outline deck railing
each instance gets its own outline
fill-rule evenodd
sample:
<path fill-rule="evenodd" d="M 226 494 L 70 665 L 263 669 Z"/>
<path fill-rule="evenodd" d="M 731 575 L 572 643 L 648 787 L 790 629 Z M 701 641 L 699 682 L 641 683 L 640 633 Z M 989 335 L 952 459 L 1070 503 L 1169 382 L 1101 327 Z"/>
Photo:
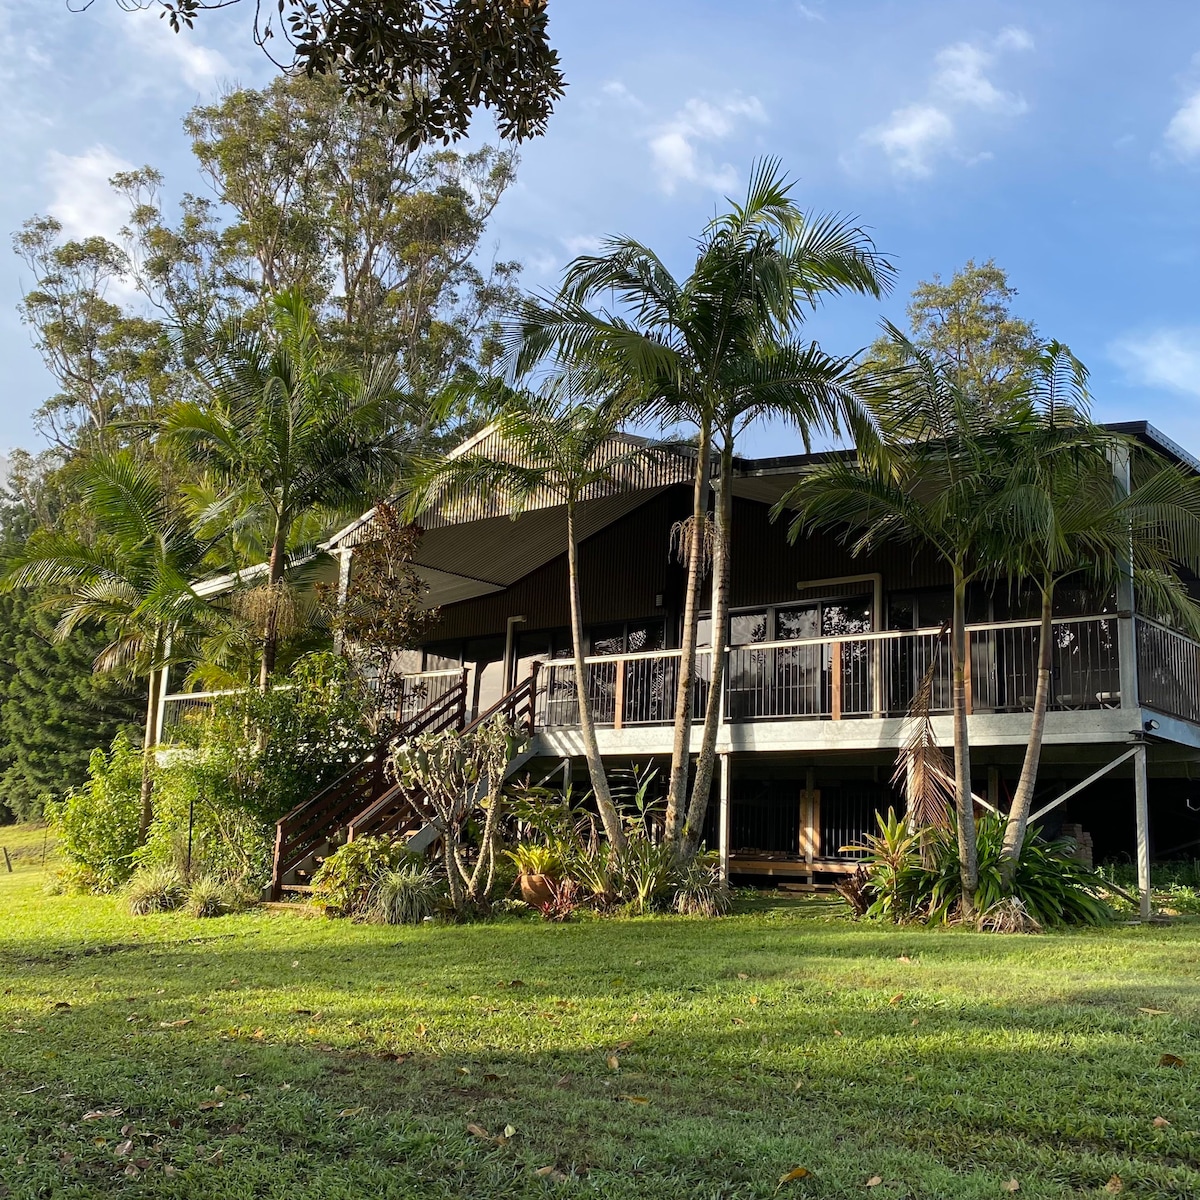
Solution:
<path fill-rule="evenodd" d="M 952 680 L 948 635 L 937 628 L 751 644 L 728 648 L 723 696 L 724 720 L 734 722 L 780 719 L 840 719 L 905 715 L 923 677 L 933 664 L 933 710 L 940 714 L 950 711 Z M 587 658 L 587 687 L 597 725 L 615 727 L 670 724 L 673 720 L 680 651 L 665 651 Z M 1116 707 L 1120 702 L 1117 624 L 1115 617 L 1058 618 L 1053 625 L 1050 709 L 1074 710 Z M 1037 621 L 976 624 L 969 628 L 970 660 L 967 701 L 972 712 L 1018 712 L 1031 710 L 1035 693 L 1040 632 Z M 543 663 L 538 712 L 539 727 L 578 725 L 578 703 L 574 664 L 568 659 Z M 711 675 L 710 650 L 699 653 L 693 699 L 693 720 L 704 717 Z M 1200 670 L 1200 658 L 1193 658 L 1193 670 Z"/>
<path fill-rule="evenodd" d="M 1166 714 L 1200 724 L 1200 644 L 1180 633 L 1147 618 L 1137 617 L 1136 622 L 1139 702 Z"/>

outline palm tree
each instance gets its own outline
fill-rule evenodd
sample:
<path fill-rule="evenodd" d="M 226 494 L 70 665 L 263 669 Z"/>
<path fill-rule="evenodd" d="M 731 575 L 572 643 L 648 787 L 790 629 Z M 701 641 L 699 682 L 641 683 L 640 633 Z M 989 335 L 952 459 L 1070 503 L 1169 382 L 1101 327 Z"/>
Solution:
<path fill-rule="evenodd" d="M 1113 595 L 1124 576 L 1132 575 L 1136 594 L 1159 613 L 1170 616 L 1193 632 L 1200 632 L 1200 608 L 1177 577 L 1178 566 L 1200 569 L 1200 481 L 1145 449 L 1090 422 L 1086 368 L 1059 342 L 1045 344 L 1027 376 L 1007 429 L 998 438 L 1007 467 L 991 542 L 982 552 L 997 579 L 1030 581 L 1038 593 L 1040 611 L 1037 676 L 1029 738 L 1022 768 L 1006 821 L 1002 868 L 1010 878 L 1021 856 L 1036 783 L 1051 689 L 1054 602 L 1057 590 L 1067 581 L 1083 583 L 1097 596 Z M 1129 491 L 1112 467 L 1119 456 L 1135 464 Z"/>
<path fill-rule="evenodd" d="M 912 344 L 895 326 L 885 324 L 901 366 L 863 374 L 858 390 L 890 439 L 865 454 L 833 460 L 807 473 L 775 507 L 776 516 L 787 508 L 796 510 L 788 532 L 792 541 L 808 530 L 839 529 L 856 555 L 889 541 L 902 540 L 926 545 L 944 561 L 952 577 L 951 663 L 956 825 L 964 905 L 969 911 L 978 880 L 966 695 L 967 650 L 966 599 L 968 585 L 985 574 L 991 562 L 982 551 L 995 545 L 990 532 L 999 526 L 997 495 L 1004 482 L 1003 456 L 996 453 L 994 408 L 980 406 L 961 386 L 952 370 Z"/>
<path fill-rule="evenodd" d="M 728 602 L 732 466 L 736 441 L 747 426 L 762 417 L 781 416 L 797 428 L 806 444 L 814 430 L 830 430 L 862 416 L 844 385 L 847 363 L 795 338 L 806 313 L 826 294 L 848 291 L 878 296 L 894 271 L 861 228 L 833 216 L 806 217 L 791 199 L 791 187 L 773 159 L 755 167 L 745 201 L 711 222 L 703 232 L 690 276 L 679 282 L 651 249 L 628 237 L 609 238 L 600 255 L 580 257 L 570 264 L 557 295 L 525 301 L 508 335 L 514 368 L 523 372 L 548 359 L 596 370 L 640 402 L 640 414 L 668 425 L 686 421 L 697 429 L 697 459 L 689 537 L 685 539 L 688 563 L 665 836 L 686 851 L 700 838 L 712 778 L 724 662 L 722 653 Z M 687 798 L 697 634 L 706 549 L 711 544 L 713 561 L 712 622 L 714 641 L 709 697 L 691 802 Z M 715 515 L 710 539 L 707 512 L 716 453 Z M 599 305 L 605 296 L 616 301 L 618 312 Z"/>
<path fill-rule="evenodd" d="M 579 503 L 627 477 L 655 453 L 641 441 L 618 438 L 623 415 L 620 403 L 575 403 L 570 395 L 575 380 L 568 374 L 550 382 L 542 395 L 494 386 L 504 399 L 492 427 L 496 436 L 485 443 L 495 449 L 471 449 L 417 466 L 408 507 L 410 519 L 434 504 L 447 504 L 462 499 L 499 494 L 515 517 L 532 507 L 556 501 L 565 507 L 571 631 L 580 726 L 593 793 L 608 840 L 618 850 L 625 849 L 626 840 L 599 751 L 584 659 L 586 654 L 579 583 L 576 513 Z"/>
<path fill-rule="evenodd" d="M 51 604 L 64 608 L 54 636 L 63 641 L 81 624 L 98 625 L 108 630 L 113 638 L 94 662 L 96 671 L 124 670 L 149 677 L 141 788 L 141 835 L 144 840 L 153 814 L 153 748 L 162 668 L 170 658 L 189 659 L 205 635 L 219 634 L 222 616 L 196 595 L 191 582 L 203 568 L 210 546 L 197 538 L 189 521 L 170 497 L 155 466 L 123 451 L 86 461 L 78 476 L 81 497 L 98 528 L 97 536 L 85 538 L 52 529 L 36 533 L 19 557 L 10 561 L 1 585 L 6 591 L 18 588 L 49 588 Z"/>
<path fill-rule="evenodd" d="M 360 505 L 363 494 L 385 486 L 401 464 L 407 443 L 395 364 L 375 363 L 358 370 L 322 343 L 311 308 L 298 292 L 286 292 L 272 299 L 268 329 L 263 334 L 237 321 L 212 325 L 196 348 L 200 374 L 211 395 L 205 402 L 179 402 L 163 419 L 165 439 L 210 473 L 219 490 L 215 503 L 199 516 L 202 524 L 232 520 L 261 527 L 267 547 L 267 578 L 261 620 L 260 687 L 267 688 L 275 666 L 279 637 L 279 599 L 295 531 L 315 512 L 328 516 L 347 504 Z"/>

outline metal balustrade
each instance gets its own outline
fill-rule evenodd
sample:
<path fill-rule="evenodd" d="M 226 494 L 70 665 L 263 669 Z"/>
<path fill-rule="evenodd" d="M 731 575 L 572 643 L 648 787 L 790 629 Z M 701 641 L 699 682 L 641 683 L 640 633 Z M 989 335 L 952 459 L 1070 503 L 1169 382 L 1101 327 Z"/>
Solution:
<path fill-rule="evenodd" d="M 1136 620 L 1139 702 L 1166 714 L 1200 724 L 1200 644 L 1180 633 L 1140 616 Z"/>
<path fill-rule="evenodd" d="M 932 711 L 946 714 L 951 708 L 953 680 L 947 632 L 925 629 L 740 645 L 727 650 L 723 700 L 725 721 L 740 722 L 779 719 L 842 719 L 904 715 L 932 664 Z M 646 653 L 585 659 L 590 700 L 596 725 L 616 727 L 672 723 L 680 654 L 676 649 Z M 1120 699 L 1117 623 L 1114 617 L 1059 618 L 1053 623 L 1049 709 L 1063 711 L 1117 707 Z M 972 626 L 968 631 L 970 668 L 967 681 L 968 704 L 972 712 L 1019 712 L 1032 710 L 1036 687 L 1040 628 L 1038 622 L 1003 622 Z M 545 728 L 578 725 L 578 703 L 574 665 L 569 659 L 544 663 L 537 722 Z M 703 719 L 711 675 L 711 651 L 698 654 L 692 718 Z M 1200 658 L 1193 657 L 1193 671 L 1200 671 Z"/>

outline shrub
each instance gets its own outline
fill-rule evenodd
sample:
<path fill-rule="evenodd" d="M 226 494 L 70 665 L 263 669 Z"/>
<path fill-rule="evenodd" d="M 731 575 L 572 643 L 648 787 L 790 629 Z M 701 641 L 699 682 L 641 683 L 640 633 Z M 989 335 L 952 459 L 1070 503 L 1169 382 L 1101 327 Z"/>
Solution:
<path fill-rule="evenodd" d="M 192 882 L 188 888 L 184 908 L 189 915 L 198 918 L 209 918 L 223 915 L 231 910 L 231 893 L 228 884 L 212 876 L 200 876 Z"/>
<path fill-rule="evenodd" d="M 369 913 L 372 919 L 384 924 L 417 924 L 433 914 L 443 891 L 438 874 L 431 868 L 415 862 L 408 862 L 396 867 L 383 869 L 375 879 Z"/>
<path fill-rule="evenodd" d="M 375 900 L 376 885 L 384 874 L 413 863 L 414 857 L 403 843 L 380 837 L 366 837 L 346 843 L 327 859 L 312 877 L 312 900 L 330 916 L 364 918 L 370 916 Z"/>
<path fill-rule="evenodd" d="M 621 895 L 635 912 L 640 914 L 653 910 L 664 902 L 672 885 L 676 866 L 673 847 L 665 844 L 654 844 L 642 836 L 629 839 L 625 852 L 618 859 L 618 887 Z"/>
<path fill-rule="evenodd" d="M 677 868 L 672 907 L 677 913 L 713 917 L 725 915 L 732 905 L 732 895 L 727 884 L 720 878 L 718 855 L 701 853 Z"/>
<path fill-rule="evenodd" d="M 47 805 L 47 818 L 60 840 L 61 850 L 67 861 L 67 876 L 97 891 L 112 891 L 127 881 L 134 872 L 141 813 L 141 751 L 134 747 L 125 733 L 121 732 L 114 739 L 109 753 L 97 748 L 91 755 L 88 780 L 61 800 Z"/>
<path fill-rule="evenodd" d="M 580 903 L 580 888 L 577 882 L 569 877 L 554 882 L 549 900 L 537 906 L 544 919 L 557 923 L 567 922 L 573 916 Z"/>
<path fill-rule="evenodd" d="M 171 867 L 158 866 L 146 868 L 137 872 L 128 883 L 125 893 L 130 912 L 136 916 L 173 911 L 179 908 L 187 899 L 188 890 L 181 876 Z"/>
<path fill-rule="evenodd" d="M 612 905 L 620 898 L 621 886 L 619 857 L 610 844 L 602 843 L 593 850 L 581 849 L 572 854 L 566 868 L 567 872 L 587 891 L 593 901 L 602 907 Z"/>
<path fill-rule="evenodd" d="M 988 813 L 977 822 L 979 885 L 972 899 L 984 928 L 1057 926 L 1067 924 L 1098 925 L 1111 919 L 1111 913 L 1095 893 L 1104 881 L 1071 855 L 1069 842 L 1046 842 L 1036 830 L 1028 833 L 1011 884 L 1005 884 L 1002 871 L 1003 817 Z M 895 920 L 948 921 L 960 912 L 962 893 L 955 828 L 912 834 L 891 809 L 886 818 L 877 814 L 879 833 L 863 840 L 871 901 L 867 916 Z"/>

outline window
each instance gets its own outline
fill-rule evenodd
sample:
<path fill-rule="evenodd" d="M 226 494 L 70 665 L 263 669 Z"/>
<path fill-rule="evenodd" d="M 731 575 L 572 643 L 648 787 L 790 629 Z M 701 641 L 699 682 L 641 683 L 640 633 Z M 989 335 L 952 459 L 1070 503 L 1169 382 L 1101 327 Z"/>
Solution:
<path fill-rule="evenodd" d="M 593 627 L 589 632 L 590 654 L 598 656 L 604 656 L 655 651 L 665 647 L 665 626 L 661 619 L 653 619 L 616 623 Z"/>

